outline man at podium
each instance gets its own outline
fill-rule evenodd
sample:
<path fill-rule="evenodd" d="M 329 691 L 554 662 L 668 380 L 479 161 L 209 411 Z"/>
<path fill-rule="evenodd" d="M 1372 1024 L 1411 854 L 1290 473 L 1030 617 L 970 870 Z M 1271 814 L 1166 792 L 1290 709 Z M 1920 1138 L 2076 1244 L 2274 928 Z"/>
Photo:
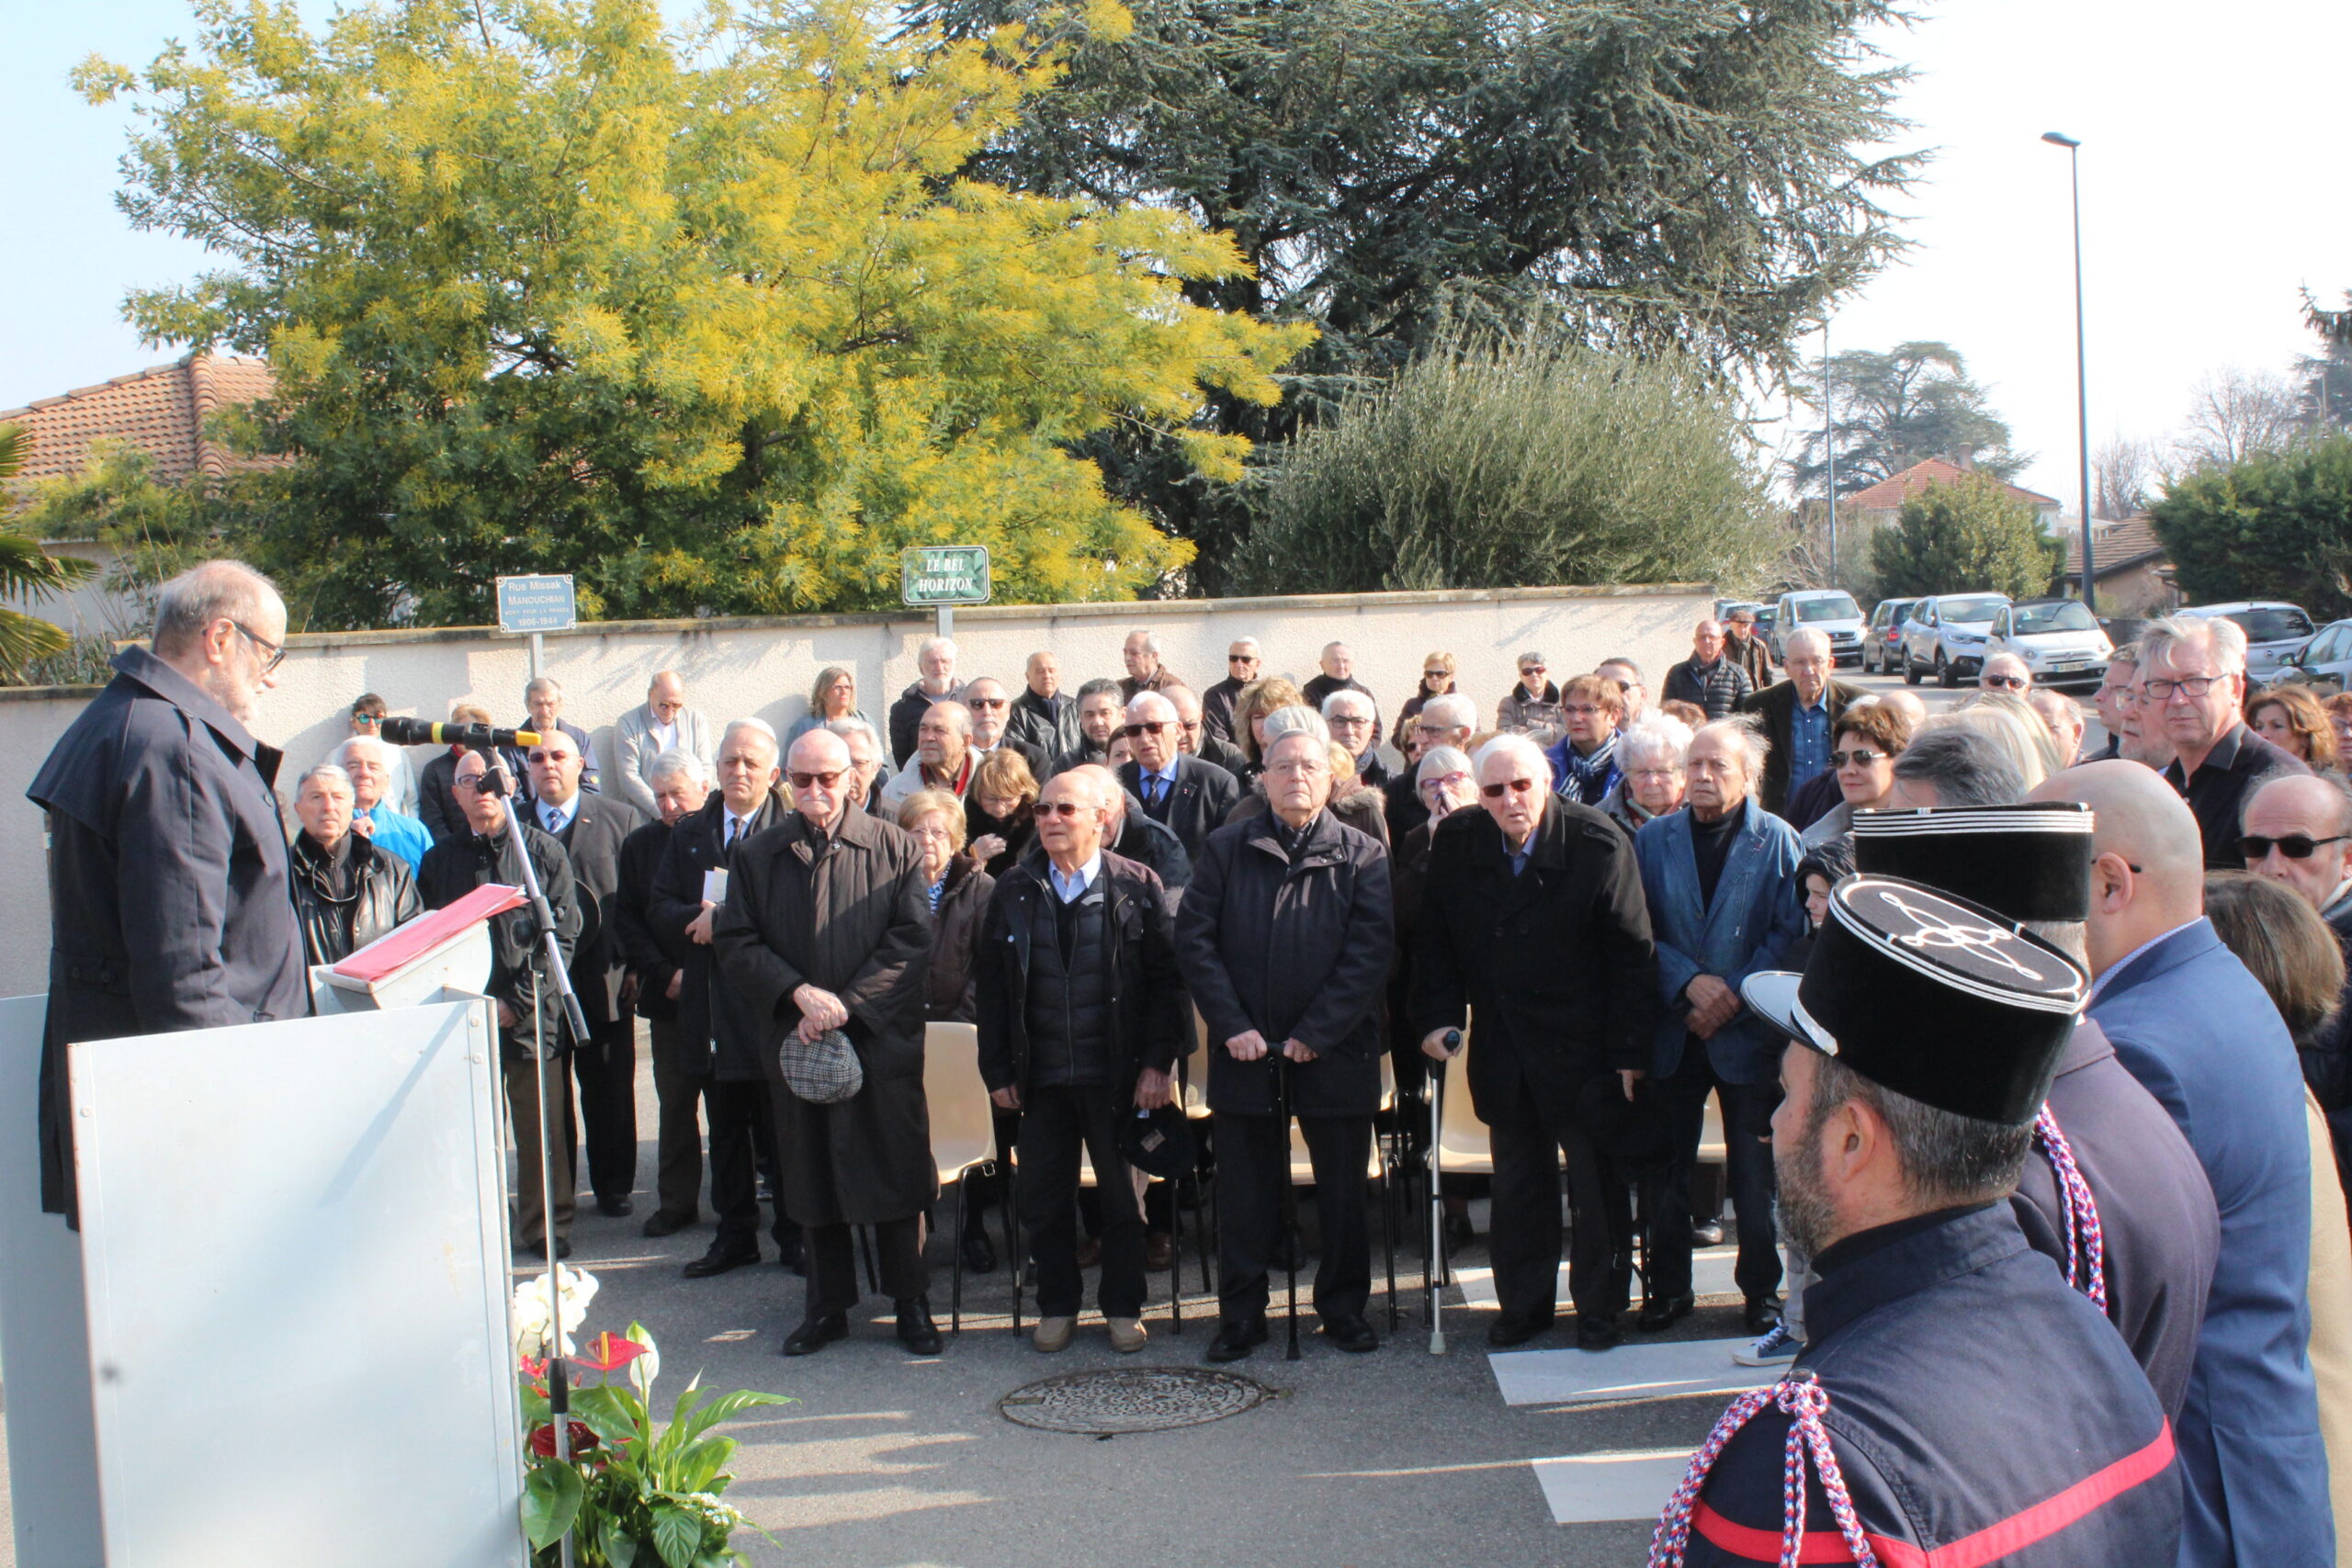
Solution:
<path fill-rule="evenodd" d="M 286 607 L 269 580 L 233 560 L 212 560 L 180 574 L 160 589 L 152 648 L 128 647 L 113 659 L 114 679 L 61 738 L 27 793 L 49 816 L 51 946 L 48 1007 L 40 1077 L 42 1209 L 73 1216 L 75 1211 L 66 1046 L 77 1042 L 308 1017 L 303 947 L 289 893 L 288 849 L 273 787 L 282 755 L 251 733 L 259 700 L 284 655 Z"/>

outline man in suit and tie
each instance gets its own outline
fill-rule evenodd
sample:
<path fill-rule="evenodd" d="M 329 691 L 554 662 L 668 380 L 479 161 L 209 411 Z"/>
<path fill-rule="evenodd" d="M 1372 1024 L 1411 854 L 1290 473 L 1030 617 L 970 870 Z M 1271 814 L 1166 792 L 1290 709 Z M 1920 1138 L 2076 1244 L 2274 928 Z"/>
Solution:
<path fill-rule="evenodd" d="M 674 749 L 688 751 L 708 767 L 713 760 L 713 739 L 707 717 L 686 705 L 682 677 L 673 671 L 658 671 L 649 685 L 646 704 L 623 715 L 612 730 L 611 789 L 648 818 L 658 814 L 650 780 L 652 765 L 662 753 Z"/>
<path fill-rule="evenodd" d="M 1848 705 L 1863 695 L 1861 689 L 1831 679 L 1832 655 L 1826 635 L 1810 627 L 1792 631 L 1784 641 L 1786 680 L 1740 700 L 1736 711 L 1758 720 L 1769 748 L 1756 795 L 1764 811 L 1781 815 L 1796 791 L 1818 774 L 1828 771 L 1832 739 L 1838 721 Z"/>
<path fill-rule="evenodd" d="M 572 866 L 582 925 L 568 968 L 590 1031 L 590 1039 L 576 1043 L 571 1057 L 578 1087 L 590 1181 L 601 1213 L 616 1217 L 632 1213 L 638 1144 L 635 1102 L 635 1020 L 622 994 L 627 970 L 615 923 L 621 846 L 646 818 L 626 802 L 584 791 L 585 747 L 569 728 L 549 728 L 526 755 L 533 802 L 526 809 L 536 824 L 565 848 Z"/>
<path fill-rule="evenodd" d="M 1124 730 L 1136 758 L 1119 769 L 1120 784 L 1143 805 L 1146 815 L 1172 830 L 1189 855 L 1197 855 L 1208 834 L 1222 827 L 1240 798 L 1239 785 L 1228 772 L 1180 750 L 1181 723 L 1174 704 L 1157 692 L 1141 693 L 1127 705 Z"/>

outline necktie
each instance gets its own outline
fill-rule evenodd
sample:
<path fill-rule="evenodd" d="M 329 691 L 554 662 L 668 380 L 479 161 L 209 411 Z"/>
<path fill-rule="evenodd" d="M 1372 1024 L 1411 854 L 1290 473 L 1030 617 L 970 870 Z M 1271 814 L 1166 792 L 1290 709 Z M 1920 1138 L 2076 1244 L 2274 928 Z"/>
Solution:
<path fill-rule="evenodd" d="M 728 829 L 724 844 L 725 848 L 731 849 L 740 837 L 742 825 L 741 818 L 730 816 L 728 819 Z"/>

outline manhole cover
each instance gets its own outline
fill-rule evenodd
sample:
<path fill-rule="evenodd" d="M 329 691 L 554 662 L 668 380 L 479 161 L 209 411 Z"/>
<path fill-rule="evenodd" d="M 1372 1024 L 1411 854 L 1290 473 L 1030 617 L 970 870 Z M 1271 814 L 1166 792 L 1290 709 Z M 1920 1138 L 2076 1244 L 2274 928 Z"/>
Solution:
<path fill-rule="evenodd" d="M 1035 1382 L 1006 1395 L 1000 1403 L 1001 1413 L 1016 1423 L 1043 1430 L 1091 1435 L 1109 1435 L 1170 1429 L 1211 1422 L 1245 1412 L 1271 1396 L 1272 1391 L 1248 1378 L 1227 1372 L 1197 1369 L 1149 1368 L 1073 1373 Z"/>

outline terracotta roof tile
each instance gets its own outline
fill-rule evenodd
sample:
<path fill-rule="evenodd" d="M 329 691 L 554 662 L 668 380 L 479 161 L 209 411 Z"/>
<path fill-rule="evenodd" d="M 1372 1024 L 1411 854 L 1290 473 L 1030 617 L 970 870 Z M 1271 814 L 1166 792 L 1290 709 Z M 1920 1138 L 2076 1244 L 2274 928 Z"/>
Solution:
<path fill-rule="evenodd" d="M 176 482 L 198 471 L 214 479 L 240 469 L 270 465 L 275 459 L 240 459 L 204 434 L 205 421 L 222 410 L 269 396 L 274 384 L 266 360 L 195 353 L 182 359 L 0 412 L 0 423 L 19 423 L 28 431 L 29 450 L 21 479 L 36 480 L 71 475 L 83 469 L 93 440 L 121 440 L 150 454 L 158 478 Z"/>
<path fill-rule="evenodd" d="M 2093 547 L 2097 569 L 2101 577 L 2165 553 L 2165 547 L 2145 516 L 2112 523 L 2094 523 Z M 2066 536 L 2065 574 L 2078 579 L 2081 573 L 2081 542 L 2078 530 Z"/>
<path fill-rule="evenodd" d="M 1954 482 L 1973 472 L 1942 458 L 1928 458 L 1845 499 L 1844 505 L 1858 509 L 1894 511 L 1918 492 L 1938 484 Z M 2013 485 L 2002 486 L 2011 495 L 2039 508 L 2062 504 L 2056 499 Z"/>

